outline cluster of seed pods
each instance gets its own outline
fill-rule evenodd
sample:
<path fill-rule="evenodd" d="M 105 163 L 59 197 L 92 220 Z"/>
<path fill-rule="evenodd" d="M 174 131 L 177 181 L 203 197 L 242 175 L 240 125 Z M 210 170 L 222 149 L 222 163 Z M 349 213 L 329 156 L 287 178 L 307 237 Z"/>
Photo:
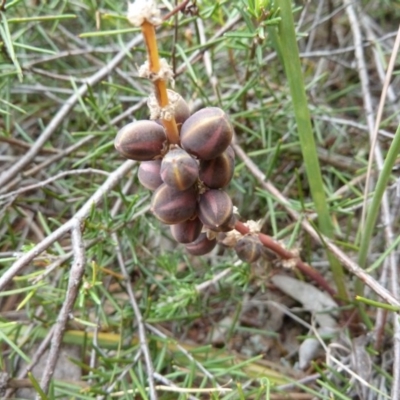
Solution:
<path fill-rule="evenodd" d="M 171 234 L 177 242 L 184 244 L 188 252 L 194 255 L 202 255 L 211 251 L 217 243 L 216 236 L 218 232 L 227 232 L 233 229 L 235 224 L 235 217 L 233 213 L 233 205 L 229 195 L 223 189 L 231 180 L 234 172 L 235 154 L 230 144 L 233 136 L 233 128 L 226 113 L 218 107 L 206 107 L 190 115 L 189 107 L 182 97 L 175 92 L 169 91 L 178 99 L 175 103 L 175 118 L 179 131 L 180 145 L 169 145 L 163 126 L 156 121 L 146 120 L 135 121 L 125 126 L 119 131 L 115 140 L 115 147 L 124 157 L 141 162 L 138 172 L 138 178 L 142 185 L 153 191 L 151 202 L 151 211 L 162 222 L 170 226 Z M 243 247 L 243 242 L 237 250 L 239 256 L 248 252 L 247 245 Z"/>

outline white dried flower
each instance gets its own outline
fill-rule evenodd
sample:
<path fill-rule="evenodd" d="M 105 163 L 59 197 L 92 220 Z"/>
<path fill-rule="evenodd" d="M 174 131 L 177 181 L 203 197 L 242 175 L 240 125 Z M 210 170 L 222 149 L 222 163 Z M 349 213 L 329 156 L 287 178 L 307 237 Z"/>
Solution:
<path fill-rule="evenodd" d="M 262 222 L 261 219 L 257 221 L 254 221 L 250 219 L 243 224 L 246 225 L 249 229 L 249 234 L 251 234 L 260 233 L 261 229 Z"/>
<path fill-rule="evenodd" d="M 138 27 L 142 25 L 146 21 L 154 25 L 159 25 L 162 21 L 160 14 L 160 11 L 157 6 L 155 1 L 151 0 L 136 0 L 132 3 L 128 3 L 128 8 L 127 17 L 129 22 L 133 25 Z"/>
<path fill-rule="evenodd" d="M 174 76 L 172 68 L 168 63 L 166 59 L 162 58 L 160 60 L 160 69 L 158 73 L 159 79 L 161 79 L 167 81 L 172 81 L 172 83 L 174 83 L 173 76 Z"/>
<path fill-rule="evenodd" d="M 295 269 L 297 263 L 297 259 L 293 258 L 290 259 L 284 260 L 281 261 L 281 263 L 283 268 L 293 270 Z"/>
<path fill-rule="evenodd" d="M 138 69 L 138 75 L 143 78 L 150 79 L 152 72 L 151 73 L 149 62 L 146 60 Z"/>
<path fill-rule="evenodd" d="M 140 66 L 138 70 L 138 74 L 140 77 L 148 79 L 152 81 L 162 80 L 166 81 L 170 80 L 173 81 L 173 72 L 171 67 L 165 59 L 160 59 L 160 68 L 158 72 L 154 72 L 150 70 L 150 65 L 148 60 L 145 61 L 143 65 Z"/>
<path fill-rule="evenodd" d="M 257 221 L 252 220 L 248 220 L 245 224 L 249 229 L 250 232 L 248 233 L 260 233 L 261 227 L 261 220 Z"/>
<path fill-rule="evenodd" d="M 180 98 L 180 95 L 170 90 L 167 90 L 168 97 L 169 103 L 168 105 L 162 108 L 160 107 L 158 102 L 154 93 L 150 95 L 147 102 L 150 112 L 150 119 L 154 120 L 155 119 L 162 119 L 170 121 L 175 114 L 176 106 Z"/>

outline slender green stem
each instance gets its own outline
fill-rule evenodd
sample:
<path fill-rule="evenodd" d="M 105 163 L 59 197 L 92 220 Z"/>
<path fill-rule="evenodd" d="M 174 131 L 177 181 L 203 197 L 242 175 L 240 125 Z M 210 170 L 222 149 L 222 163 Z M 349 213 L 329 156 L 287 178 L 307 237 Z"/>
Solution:
<path fill-rule="evenodd" d="M 391 172 L 397 157 L 400 151 L 400 125 L 399 125 L 395 134 L 395 136 L 387 154 L 382 170 L 379 176 L 366 219 L 365 227 L 362 233 L 358 258 L 358 262 L 361 267 L 365 268 L 368 254 L 368 250 L 378 215 L 382 198 L 387 186 L 389 180 L 391 176 Z"/>
<path fill-rule="evenodd" d="M 399 312 L 400 311 L 400 307 L 393 306 L 388 304 L 379 302 L 366 298 L 360 296 L 356 296 L 356 301 L 361 302 L 368 305 L 378 308 L 380 308 L 391 311 L 395 312 Z"/>
<path fill-rule="evenodd" d="M 322 233 L 331 238 L 334 232 L 333 225 L 326 199 L 316 146 L 313 133 L 308 105 L 303 78 L 292 12 L 291 0 L 280 0 L 278 3 L 281 9 L 281 20 L 279 26 L 279 33 L 275 39 L 284 64 L 285 71 L 288 80 L 293 103 L 295 116 L 302 153 L 311 193 L 318 216 L 318 225 Z M 328 252 L 328 256 L 340 298 L 344 299 L 348 298 L 344 282 L 344 275 L 342 267 L 338 261 Z"/>

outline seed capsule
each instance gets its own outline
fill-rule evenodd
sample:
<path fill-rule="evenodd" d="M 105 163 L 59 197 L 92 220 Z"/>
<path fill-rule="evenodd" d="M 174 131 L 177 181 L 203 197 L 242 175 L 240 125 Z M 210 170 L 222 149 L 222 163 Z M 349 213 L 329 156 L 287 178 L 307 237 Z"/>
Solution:
<path fill-rule="evenodd" d="M 234 170 L 234 152 L 231 146 L 229 146 L 222 154 L 215 158 L 211 160 L 201 160 L 200 163 L 199 177 L 201 181 L 203 181 L 206 186 L 213 189 L 223 188 L 229 184 L 233 176 Z"/>
<path fill-rule="evenodd" d="M 114 144 L 117 151 L 127 158 L 139 161 L 149 161 L 160 155 L 167 139 L 163 127 L 153 121 L 143 120 L 130 123 L 122 128 L 117 135 Z"/>
<path fill-rule="evenodd" d="M 239 258 L 244 261 L 251 263 L 256 261 L 260 258 L 261 254 L 261 244 L 256 238 L 249 236 L 245 236 L 239 240 L 235 246 L 235 250 Z"/>
<path fill-rule="evenodd" d="M 153 194 L 151 202 L 151 209 L 157 219 L 166 224 L 177 224 L 185 221 L 192 217 L 196 210 L 196 202 L 197 194 L 194 188 L 183 191 L 179 191 L 163 183 Z"/>
<path fill-rule="evenodd" d="M 182 97 L 179 93 L 176 92 L 169 89 L 167 90 L 170 103 L 171 104 L 172 104 L 174 108 L 174 115 L 177 125 L 181 125 L 188 119 L 190 115 L 190 111 L 189 107 L 187 103 Z"/>
<path fill-rule="evenodd" d="M 203 225 L 199 218 L 197 216 L 196 218 L 188 220 L 184 222 L 170 226 L 171 233 L 174 238 L 177 242 L 186 244 L 194 242 L 199 236 L 201 232 Z"/>
<path fill-rule="evenodd" d="M 186 151 L 200 159 L 207 160 L 215 158 L 224 152 L 231 142 L 233 134 L 233 129 L 225 112 L 219 108 L 213 107 L 208 107 L 198 111 L 188 118 L 183 124 L 181 128 L 181 142 L 182 146 Z"/>
<path fill-rule="evenodd" d="M 215 232 L 228 232 L 234 229 L 237 218 L 234 214 L 232 214 L 229 220 L 221 225 L 217 226 L 219 227 L 205 225 L 205 227 Z"/>
<path fill-rule="evenodd" d="M 201 233 L 198 238 L 192 243 L 184 245 L 186 249 L 190 254 L 198 256 L 206 254 L 212 251 L 214 247 L 215 247 L 217 242 L 215 238 L 210 240 L 209 238 L 208 240 L 206 233 Z"/>
<path fill-rule="evenodd" d="M 182 149 L 178 148 L 170 151 L 163 158 L 160 172 L 163 182 L 172 187 L 178 190 L 185 190 L 192 186 L 196 181 L 199 175 L 199 169 L 197 161 Z"/>
<path fill-rule="evenodd" d="M 148 189 L 152 190 L 156 190 L 163 182 L 160 175 L 161 159 L 156 159 L 158 160 L 146 161 L 141 163 L 138 170 L 138 178 L 141 184 Z"/>
<path fill-rule="evenodd" d="M 199 201 L 199 210 L 198 215 L 203 224 L 213 230 L 219 231 L 218 230 L 230 221 L 233 213 L 233 204 L 228 194 L 221 190 L 211 189 L 201 195 Z"/>

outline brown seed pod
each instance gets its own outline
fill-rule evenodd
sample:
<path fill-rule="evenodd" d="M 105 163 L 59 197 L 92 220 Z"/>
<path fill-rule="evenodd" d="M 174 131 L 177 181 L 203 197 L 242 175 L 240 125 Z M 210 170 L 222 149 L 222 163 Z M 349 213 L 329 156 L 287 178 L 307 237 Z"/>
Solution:
<path fill-rule="evenodd" d="M 170 226 L 171 233 L 174 238 L 177 242 L 186 244 L 194 242 L 199 236 L 201 232 L 203 225 L 199 218 L 197 216 L 196 218 L 188 220 L 184 222 Z"/>
<path fill-rule="evenodd" d="M 168 97 L 170 101 L 170 103 L 172 103 L 174 107 L 174 115 L 177 125 L 181 125 L 188 119 L 190 115 L 190 111 L 189 107 L 187 103 L 182 97 L 180 94 L 170 89 L 167 90 L 168 93 Z"/>
<path fill-rule="evenodd" d="M 200 162 L 199 177 L 204 183 L 208 188 L 215 189 L 222 188 L 228 185 L 233 177 L 235 161 L 233 160 L 235 159 L 234 152 L 231 146 L 229 146 L 222 154 L 215 158 L 211 160 L 201 160 Z"/>
<path fill-rule="evenodd" d="M 217 231 L 231 220 L 233 213 L 233 204 L 228 194 L 221 190 L 211 189 L 202 194 L 201 195 L 199 201 L 199 208 L 198 215 L 203 224 L 213 230 Z"/>
<path fill-rule="evenodd" d="M 163 183 L 153 194 L 151 201 L 151 209 L 157 219 L 166 224 L 177 224 L 185 221 L 192 217 L 195 213 L 197 204 L 196 205 L 197 194 L 195 189 L 193 188 L 183 191 L 179 191 Z"/>
<path fill-rule="evenodd" d="M 153 121 L 143 120 L 139 120 L 128 124 L 121 129 L 116 136 L 114 144 L 117 151 L 127 158 L 138 161 L 149 161 L 160 155 L 166 143 L 166 136 L 163 127 Z"/>
<path fill-rule="evenodd" d="M 161 159 L 146 161 L 141 163 L 138 170 L 138 178 L 141 184 L 148 189 L 152 190 L 156 190 L 163 182 L 160 175 Z"/>
<path fill-rule="evenodd" d="M 261 243 L 255 238 L 251 236 L 245 236 L 239 240 L 235 246 L 235 250 L 239 258 L 244 261 L 251 263 L 256 261 L 260 258 L 261 254 Z"/>
<path fill-rule="evenodd" d="M 188 118 L 183 124 L 181 128 L 181 142 L 182 146 L 186 151 L 200 159 L 207 160 L 215 158 L 224 152 L 231 142 L 233 134 L 233 128 L 229 121 L 227 114 L 219 108 L 213 107 L 208 107 L 198 111 Z"/>
<path fill-rule="evenodd" d="M 186 249 L 190 254 L 198 256 L 206 254 L 212 251 L 214 247 L 215 247 L 217 242 L 215 238 L 213 239 L 208 239 L 207 235 L 204 232 L 199 235 L 199 237 L 192 243 L 184 245 Z"/>
<path fill-rule="evenodd" d="M 161 164 L 161 168 L 160 172 L 163 182 L 170 186 L 179 190 L 185 190 L 192 186 L 196 181 L 199 175 L 199 171 L 198 162 L 184 150 L 179 148 L 177 148 L 168 152 L 164 157 Z"/>
<path fill-rule="evenodd" d="M 237 218 L 238 217 L 233 214 L 232 214 L 229 220 L 221 225 L 217 227 L 215 226 L 209 226 L 205 225 L 205 227 L 215 232 L 228 232 L 234 229 Z"/>

